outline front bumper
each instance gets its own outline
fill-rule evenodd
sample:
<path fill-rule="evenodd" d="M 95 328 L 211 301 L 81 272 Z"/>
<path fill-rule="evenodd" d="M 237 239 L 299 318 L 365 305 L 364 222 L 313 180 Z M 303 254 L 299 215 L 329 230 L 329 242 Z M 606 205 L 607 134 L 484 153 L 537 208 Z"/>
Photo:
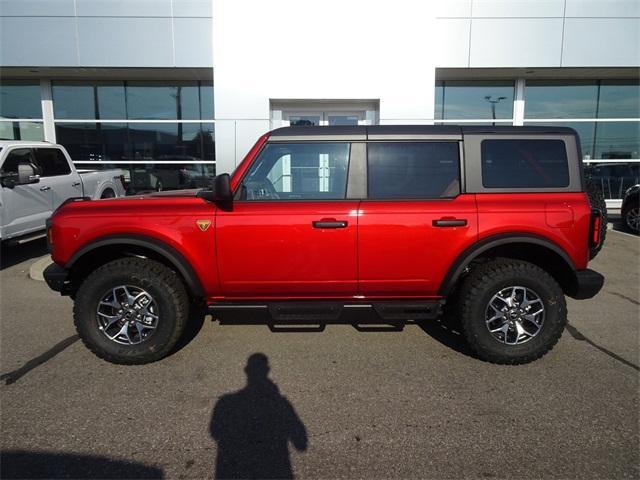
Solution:
<path fill-rule="evenodd" d="M 61 293 L 61 295 L 69 295 L 71 292 L 71 285 L 69 279 L 69 272 L 62 267 L 54 263 L 48 266 L 43 272 L 43 276 L 48 286 L 53 290 Z"/>
<path fill-rule="evenodd" d="M 604 284 L 604 276 L 594 270 L 588 269 L 576 271 L 575 282 L 570 296 L 575 299 L 588 299 L 594 297 L 602 288 Z"/>

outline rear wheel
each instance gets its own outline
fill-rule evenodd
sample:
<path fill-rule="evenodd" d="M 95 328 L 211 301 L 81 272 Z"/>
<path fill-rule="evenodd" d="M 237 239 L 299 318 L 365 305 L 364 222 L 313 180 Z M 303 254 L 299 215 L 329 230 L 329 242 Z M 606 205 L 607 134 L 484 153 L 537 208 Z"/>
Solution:
<path fill-rule="evenodd" d="M 77 292 L 74 308 L 74 319 L 77 330 L 85 345 L 99 357 L 113 363 L 124 364 L 145 364 L 161 359 L 169 353 L 182 333 L 188 317 L 189 302 L 183 283 L 174 272 L 156 261 L 139 258 L 123 258 L 108 263 L 99 268 L 86 278 Z"/>
<path fill-rule="evenodd" d="M 636 234 L 640 233 L 640 198 L 638 198 L 634 201 L 630 201 L 621 212 L 622 220 L 623 218 L 624 225 L 627 230 Z"/>
<path fill-rule="evenodd" d="M 497 259 L 481 265 L 474 269 L 463 282 L 458 295 L 457 315 L 460 319 L 463 331 L 470 346 L 481 359 L 498 364 L 524 364 L 539 358 L 552 349 L 560 337 L 567 321 L 567 313 L 564 295 L 561 288 L 552 277 L 536 265 L 523 261 L 507 259 Z"/>

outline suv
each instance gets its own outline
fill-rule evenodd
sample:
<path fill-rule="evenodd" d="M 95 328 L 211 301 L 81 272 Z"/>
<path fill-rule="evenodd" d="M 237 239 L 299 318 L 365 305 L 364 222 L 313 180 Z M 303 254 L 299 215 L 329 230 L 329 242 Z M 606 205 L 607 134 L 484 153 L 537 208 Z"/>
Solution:
<path fill-rule="evenodd" d="M 601 246 L 601 211 L 592 208 L 585 190 L 577 132 L 565 127 L 356 126 L 352 127 L 286 127 L 262 135 L 232 175 L 217 175 L 210 189 L 161 193 L 97 202 L 81 200 L 69 202 L 53 214 L 48 236 L 54 263 L 43 273 L 50 288 L 75 298 L 74 321 L 83 342 L 98 356 L 114 363 L 139 364 L 158 360 L 169 353 L 185 328 L 191 303 L 204 302 L 212 313 L 223 309 L 266 309 L 275 320 L 335 320 L 344 309 L 373 309 L 383 320 L 435 320 L 443 312 L 459 320 L 468 341 L 480 358 L 496 363 L 521 364 L 541 357 L 557 343 L 567 321 L 566 295 L 579 299 L 592 298 L 602 287 L 604 278 L 586 266 Z"/>

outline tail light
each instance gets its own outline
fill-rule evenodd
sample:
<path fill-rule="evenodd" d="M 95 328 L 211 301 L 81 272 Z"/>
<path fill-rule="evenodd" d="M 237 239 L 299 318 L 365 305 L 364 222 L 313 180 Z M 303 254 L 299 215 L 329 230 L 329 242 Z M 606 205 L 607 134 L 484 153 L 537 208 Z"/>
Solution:
<path fill-rule="evenodd" d="M 602 215 L 600 209 L 591 209 L 591 216 L 589 232 L 589 247 L 595 247 L 599 245 L 601 240 L 600 235 L 602 219 Z"/>

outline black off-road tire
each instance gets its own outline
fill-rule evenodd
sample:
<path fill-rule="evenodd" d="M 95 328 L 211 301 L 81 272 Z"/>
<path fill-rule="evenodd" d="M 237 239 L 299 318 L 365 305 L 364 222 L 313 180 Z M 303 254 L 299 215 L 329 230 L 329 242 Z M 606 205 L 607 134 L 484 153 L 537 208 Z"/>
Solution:
<path fill-rule="evenodd" d="M 112 261 L 97 269 L 85 279 L 77 292 L 74 307 L 74 321 L 78 334 L 86 346 L 99 357 L 112 363 L 121 364 L 144 364 L 156 361 L 166 356 L 172 349 L 183 332 L 188 318 L 190 303 L 183 283 L 177 274 L 159 262 L 142 258 L 127 257 Z M 99 303 L 106 291 L 120 285 L 130 285 L 144 289 L 152 296 L 158 305 L 159 315 L 157 328 L 148 338 L 136 345 L 123 345 L 108 339 L 99 328 L 96 311 Z"/>
<path fill-rule="evenodd" d="M 586 192 L 588 196 L 591 208 L 594 208 L 600 210 L 602 216 L 600 226 L 600 241 L 598 245 L 590 248 L 589 251 L 589 258 L 591 259 L 595 258 L 604 245 L 606 235 L 608 226 L 608 216 L 606 204 L 602 190 L 597 184 L 591 181 L 586 181 Z"/>
<path fill-rule="evenodd" d="M 561 336 L 567 322 L 567 309 L 563 291 L 553 277 L 536 265 L 524 261 L 500 258 L 477 266 L 464 280 L 456 296 L 457 304 L 453 306 L 460 321 L 462 330 L 473 352 L 481 359 L 492 363 L 513 365 L 529 363 L 543 356 L 555 346 Z M 544 304 L 545 316 L 542 328 L 538 334 L 525 343 L 514 345 L 504 344 L 490 333 L 486 325 L 485 316 L 488 303 L 497 292 L 510 286 L 524 286 L 536 292 Z"/>

